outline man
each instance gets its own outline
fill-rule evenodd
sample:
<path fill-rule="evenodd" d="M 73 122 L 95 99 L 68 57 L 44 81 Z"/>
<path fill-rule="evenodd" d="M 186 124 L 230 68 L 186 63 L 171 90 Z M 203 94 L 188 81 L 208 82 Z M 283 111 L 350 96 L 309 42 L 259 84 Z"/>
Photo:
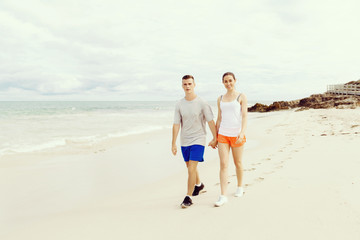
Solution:
<path fill-rule="evenodd" d="M 188 170 L 187 194 L 181 205 L 182 208 L 186 208 L 192 205 L 192 200 L 191 196 L 196 196 L 204 188 L 204 184 L 200 180 L 197 168 L 198 162 L 204 162 L 203 158 L 206 141 L 206 122 L 207 122 L 214 138 L 210 141 L 209 146 L 215 149 L 217 144 L 216 135 L 216 129 L 211 108 L 206 102 L 196 95 L 194 91 L 195 85 L 194 77 L 190 75 L 185 75 L 182 79 L 182 86 L 185 93 L 185 97 L 177 102 L 175 110 L 174 122 L 172 132 L 172 152 L 175 156 L 177 152 L 176 140 L 181 126 L 181 151 Z"/>

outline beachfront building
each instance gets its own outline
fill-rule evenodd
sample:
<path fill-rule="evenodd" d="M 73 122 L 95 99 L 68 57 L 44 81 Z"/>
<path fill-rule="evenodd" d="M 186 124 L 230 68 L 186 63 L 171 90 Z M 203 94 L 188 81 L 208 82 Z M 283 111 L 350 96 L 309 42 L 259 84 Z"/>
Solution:
<path fill-rule="evenodd" d="M 354 81 L 344 84 L 327 85 L 327 93 L 333 94 L 348 95 L 356 95 L 360 96 L 360 80 L 356 81 Z"/>

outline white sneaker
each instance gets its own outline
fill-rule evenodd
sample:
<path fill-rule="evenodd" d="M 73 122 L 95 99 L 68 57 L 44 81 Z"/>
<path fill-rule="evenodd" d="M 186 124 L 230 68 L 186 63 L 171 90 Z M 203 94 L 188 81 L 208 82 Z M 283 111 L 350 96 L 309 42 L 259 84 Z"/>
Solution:
<path fill-rule="evenodd" d="M 216 202 L 215 203 L 214 205 L 217 207 L 220 207 L 221 206 L 228 201 L 227 197 L 222 195 L 218 198 L 220 199 Z"/>
<path fill-rule="evenodd" d="M 242 187 L 237 187 L 235 194 L 235 197 L 239 197 L 243 196 L 244 192 Z"/>

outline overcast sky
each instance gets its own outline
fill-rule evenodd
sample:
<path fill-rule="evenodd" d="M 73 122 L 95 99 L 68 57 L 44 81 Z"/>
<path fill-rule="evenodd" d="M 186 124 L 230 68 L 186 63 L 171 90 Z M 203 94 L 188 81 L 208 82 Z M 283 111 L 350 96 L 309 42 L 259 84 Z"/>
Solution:
<path fill-rule="evenodd" d="M 230 1 L 192 0 L 128 0 L 0 0 L 0 100 L 175 100 L 182 97 L 181 79 L 184 74 L 194 74 L 197 93 L 207 100 L 214 100 L 225 91 L 221 81 L 222 74 L 227 71 L 233 71 L 237 78 L 237 89 L 248 96 L 249 101 L 264 100 L 291 100 L 326 91 L 327 84 L 343 83 L 360 79 L 360 1 L 356 0 L 257 0 L 234 0 Z"/>

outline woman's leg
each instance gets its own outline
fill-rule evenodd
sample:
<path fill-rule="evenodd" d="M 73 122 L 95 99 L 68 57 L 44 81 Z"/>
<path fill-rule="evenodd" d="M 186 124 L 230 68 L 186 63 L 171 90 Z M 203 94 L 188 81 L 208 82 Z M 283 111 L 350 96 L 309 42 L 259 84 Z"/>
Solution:
<path fill-rule="evenodd" d="M 237 181 L 237 185 L 238 187 L 242 187 L 243 173 L 242 157 L 243 153 L 244 146 L 240 146 L 242 147 L 231 147 L 232 151 L 234 162 L 236 169 Z"/>
<path fill-rule="evenodd" d="M 221 195 L 226 195 L 227 186 L 228 182 L 228 170 L 229 154 L 230 148 L 229 144 L 223 143 L 218 143 L 218 150 L 220 161 L 220 181 L 221 191 Z"/>

